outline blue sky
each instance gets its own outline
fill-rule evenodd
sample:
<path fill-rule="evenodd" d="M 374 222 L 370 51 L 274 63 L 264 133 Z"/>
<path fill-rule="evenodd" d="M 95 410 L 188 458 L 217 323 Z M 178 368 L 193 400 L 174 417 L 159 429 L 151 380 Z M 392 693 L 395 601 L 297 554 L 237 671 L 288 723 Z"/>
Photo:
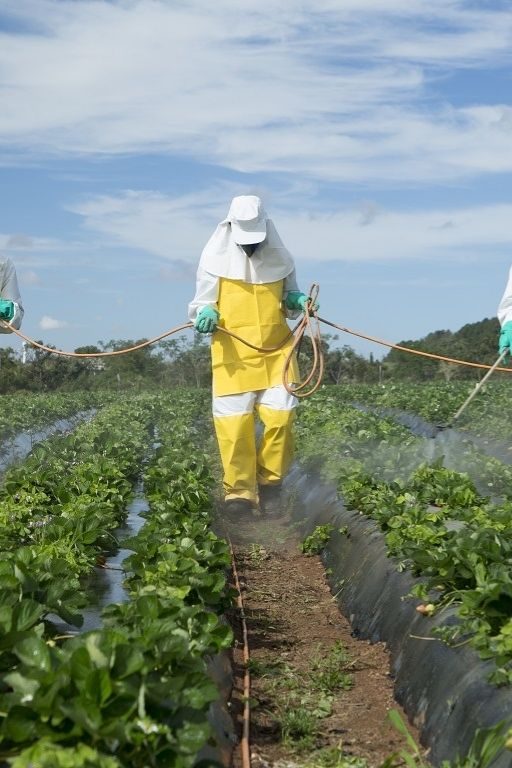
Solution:
<path fill-rule="evenodd" d="M 321 315 L 342 325 L 393 341 L 417 338 L 435 329 L 453 329 L 495 314 L 512 260 L 512 68 L 512 11 L 508 2 L 456 0 L 317 0 L 309 5 L 290 0 L 188 0 L 102 0 L 3 0 L 0 10 L 0 251 L 15 262 L 25 307 L 24 333 L 66 350 L 102 340 L 152 337 L 186 320 L 187 304 L 194 294 L 195 271 L 201 250 L 235 194 L 259 194 L 295 260 L 301 288 L 320 283 Z M 386 350 L 343 334 L 339 341 L 380 357 Z M 20 349 L 19 339 L 2 337 L 0 344 Z"/>

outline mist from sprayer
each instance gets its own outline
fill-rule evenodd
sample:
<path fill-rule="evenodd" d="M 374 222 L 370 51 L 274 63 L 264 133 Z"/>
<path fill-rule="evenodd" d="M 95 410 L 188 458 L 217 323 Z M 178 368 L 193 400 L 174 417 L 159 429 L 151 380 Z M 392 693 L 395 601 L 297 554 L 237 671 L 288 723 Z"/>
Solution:
<path fill-rule="evenodd" d="M 283 494 L 284 514 L 277 518 L 260 517 L 238 522 L 228 521 L 224 523 L 232 540 L 254 548 L 255 557 L 261 556 L 263 551 L 285 551 L 298 546 L 303 537 L 301 520 L 293 514 L 296 501 L 295 487 L 301 485 L 307 473 L 308 507 L 304 514 L 312 514 L 335 500 L 338 495 L 333 481 L 341 465 L 361 470 L 379 482 L 389 483 L 395 481 L 405 484 L 422 465 L 439 464 L 447 469 L 468 475 L 479 494 L 499 505 L 505 494 L 512 494 L 512 485 L 503 468 L 512 466 L 512 451 L 506 441 L 486 436 L 476 435 L 453 428 L 442 430 L 418 416 L 397 409 L 379 408 L 352 403 L 353 408 L 391 420 L 405 427 L 409 431 L 399 443 L 368 438 L 337 442 L 329 440 L 324 454 L 317 453 L 303 464 L 299 461 L 295 463 L 284 483 Z M 471 426 L 471 419 L 469 415 L 460 421 L 460 427 Z"/>
<path fill-rule="evenodd" d="M 350 452 L 341 446 L 338 455 L 346 460 L 350 456 L 358 461 L 363 471 L 382 483 L 396 480 L 404 484 L 421 465 L 438 463 L 447 469 L 468 475 L 479 493 L 499 503 L 504 495 L 512 494 L 509 472 L 505 469 L 512 465 L 512 449 L 508 441 L 494 439 L 488 436 L 476 435 L 453 428 L 441 431 L 432 424 L 413 414 L 393 409 L 380 409 L 356 405 L 357 409 L 366 411 L 392 420 L 406 427 L 411 433 L 399 444 L 368 440 L 358 445 Z M 459 426 L 472 425 L 468 417 Z M 332 452 L 328 459 L 329 465 L 334 461 Z"/>

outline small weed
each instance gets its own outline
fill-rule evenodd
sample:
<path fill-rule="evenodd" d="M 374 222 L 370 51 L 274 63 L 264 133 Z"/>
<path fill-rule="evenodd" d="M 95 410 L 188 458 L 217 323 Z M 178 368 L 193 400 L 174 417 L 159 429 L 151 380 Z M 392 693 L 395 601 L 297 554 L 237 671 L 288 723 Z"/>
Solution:
<path fill-rule="evenodd" d="M 323 693 L 319 698 L 314 698 L 313 702 L 308 698 L 303 702 L 312 708 L 312 713 L 318 720 L 328 717 L 332 714 L 332 708 L 333 696 Z"/>
<path fill-rule="evenodd" d="M 252 562 L 260 563 L 269 558 L 269 554 L 261 544 L 251 543 L 249 550 L 249 556 Z"/>
<path fill-rule="evenodd" d="M 321 730 L 320 722 L 332 714 L 334 694 L 337 690 L 349 688 L 352 684 L 352 678 L 346 671 L 350 661 L 342 644 L 337 642 L 327 651 L 319 647 L 316 655 L 312 660 L 310 672 L 300 674 L 291 666 L 281 665 L 268 681 L 266 687 L 274 702 L 274 709 L 281 731 L 283 742 L 296 753 L 302 753 L 314 750 Z M 342 753 L 338 750 L 329 755 L 328 751 L 320 750 L 318 759 L 325 761 L 307 763 L 313 768 L 317 765 L 321 768 L 331 766 L 350 766 L 347 762 L 333 762 L 335 754 L 338 758 Z M 356 768 L 368 768 L 362 764 L 354 764 Z"/>
<path fill-rule="evenodd" d="M 312 749 L 318 734 L 318 718 L 305 706 L 297 705 L 285 706 L 278 719 L 282 734 L 283 742 L 298 751 L 303 751 Z"/>
<path fill-rule="evenodd" d="M 359 758 L 354 756 L 346 755 L 340 746 L 322 749 L 312 755 L 301 768 L 369 768 L 367 761 L 363 758 Z"/>
<path fill-rule="evenodd" d="M 346 670 L 351 662 L 347 653 L 341 642 L 337 641 L 327 654 L 319 652 L 312 662 L 312 669 L 311 680 L 313 689 L 321 691 L 325 693 L 333 693 L 339 690 L 347 690 L 351 688 L 353 684 L 353 677 Z"/>
<path fill-rule="evenodd" d="M 263 678 L 266 677 L 275 677 L 283 673 L 283 664 L 279 660 L 271 661 L 261 662 L 252 658 L 247 662 L 247 667 L 255 677 Z"/>
<path fill-rule="evenodd" d="M 326 524 L 324 525 L 318 525 L 311 534 L 304 539 L 301 546 L 301 550 L 304 554 L 309 555 L 319 554 L 325 546 L 329 540 L 334 528 L 333 524 Z"/>
<path fill-rule="evenodd" d="M 294 669 L 284 663 L 279 670 L 279 677 L 270 684 L 273 692 L 278 695 L 284 694 L 288 695 L 303 691 L 304 689 L 304 682 Z"/>

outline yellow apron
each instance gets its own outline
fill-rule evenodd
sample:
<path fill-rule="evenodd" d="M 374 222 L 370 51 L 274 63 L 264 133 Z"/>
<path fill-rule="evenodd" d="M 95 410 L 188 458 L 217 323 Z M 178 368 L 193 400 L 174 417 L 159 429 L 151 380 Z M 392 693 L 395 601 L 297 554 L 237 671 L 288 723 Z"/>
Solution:
<path fill-rule="evenodd" d="M 218 310 L 221 316 L 218 325 L 232 331 L 249 342 L 259 347 L 274 347 L 283 342 L 290 331 L 281 306 L 284 280 L 263 284 L 252 284 L 239 280 L 219 278 Z M 221 332 L 215 332 L 211 347 L 214 397 L 261 390 L 282 384 L 283 368 L 293 343 L 292 337 L 277 351 L 269 353 L 258 352 Z M 288 379 L 291 384 L 299 381 L 299 373 L 295 356 L 289 368 Z"/>

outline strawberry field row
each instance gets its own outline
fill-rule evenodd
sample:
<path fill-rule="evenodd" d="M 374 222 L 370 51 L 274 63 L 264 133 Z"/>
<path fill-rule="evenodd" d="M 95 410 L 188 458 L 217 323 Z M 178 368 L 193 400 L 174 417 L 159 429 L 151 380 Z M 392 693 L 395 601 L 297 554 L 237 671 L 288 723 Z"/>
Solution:
<path fill-rule="evenodd" d="M 0 440 L 4 440 L 22 430 L 34 429 L 50 423 L 55 420 L 71 417 L 77 413 L 115 400 L 115 396 L 111 393 L 78 392 L 62 394 L 58 393 L 36 394 L 19 393 L 15 395 L 0 396 Z"/>
<path fill-rule="evenodd" d="M 172 408 L 166 397 L 135 398 L 117 411 L 108 408 L 93 424 L 71 436 L 63 453 L 45 446 L 36 463 L 47 471 L 39 480 L 42 494 L 52 498 L 51 504 L 22 486 L 18 501 L 28 512 L 20 515 L 19 535 L 35 540 L 7 553 L 9 569 L 2 574 L 12 597 L 0 609 L 4 671 L 8 669 L 0 694 L 0 743 L 4 759 L 15 768 L 67 766 L 71 768 L 113 768 L 121 765 L 190 767 L 211 733 L 207 718 L 210 703 L 219 695 L 208 674 L 207 658 L 230 644 L 230 633 L 216 615 L 225 605 L 225 572 L 229 559 L 226 546 L 209 531 L 210 477 L 207 463 L 193 440 L 199 437 L 190 426 L 191 409 L 198 407 L 196 400 L 178 403 L 175 393 Z M 96 545 L 109 526 L 95 527 L 111 516 L 117 520 L 145 454 L 148 462 L 144 483 L 150 510 L 142 530 L 125 545 L 135 552 L 125 563 L 129 601 L 105 607 L 102 628 L 71 638 L 58 638 L 48 621 L 48 610 L 69 621 L 75 620 L 80 594 L 78 576 L 90 568 Z M 156 452 L 148 451 L 148 426 L 157 426 L 160 445 Z M 96 473 L 80 453 L 87 444 L 96 456 Z M 56 523 L 54 505 L 59 508 L 63 536 L 47 534 Z M 7 494 L 12 495 L 15 478 L 10 473 Z"/>
<path fill-rule="evenodd" d="M 395 383 L 389 382 L 384 385 L 371 385 L 351 384 L 329 387 L 330 396 L 345 402 L 359 402 L 378 408 L 391 408 L 418 415 L 436 425 L 447 424 L 470 395 L 476 384 L 476 379 L 473 383 L 457 381 L 451 382 L 438 382 L 417 384 L 403 382 Z M 478 395 L 472 400 L 456 423 L 457 429 L 465 429 L 474 434 L 509 441 L 512 437 L 512 427 L 507 414 L 512 406 L 512 394 L 511 381 L 505 373 L 505 378 L 492 380 L 479 390 Z"/>
<path fill-rule="evenodd" d="M 437 631 L 439 637 L 450 643 L 470 642 L 483 657 L 493 661 L 492 680 L 496 683 L 510 683 L 512 679 L 512 621 L 509 613 L 512 602 L 512 577 L 509 573 L 512 554 L 512 468 L 482 455 L 475 450 L 462 456 L 461 463 L 479 478 L 479 488 L 489 488 L 489 494 L 477 490 L 469 475 L 443 466 L 443 457 L 428 461 L 430 445 L 391 421 L 355 410 L 326 390 L 303 405 L 298 425 L 298 441 L 301 457 L 310 464 L 316 464 L 323 476 L 335 483 L 347 507 L 359 511 L 377 521 L 384 533 L 390 555 L 396 556 L 400 568 L 407 568 L 422 579 L 413 593 L 428 605 L 429 612 L 440 612 L 447 606 L 457 606 L 457 624 L 449 622 Z"/>

